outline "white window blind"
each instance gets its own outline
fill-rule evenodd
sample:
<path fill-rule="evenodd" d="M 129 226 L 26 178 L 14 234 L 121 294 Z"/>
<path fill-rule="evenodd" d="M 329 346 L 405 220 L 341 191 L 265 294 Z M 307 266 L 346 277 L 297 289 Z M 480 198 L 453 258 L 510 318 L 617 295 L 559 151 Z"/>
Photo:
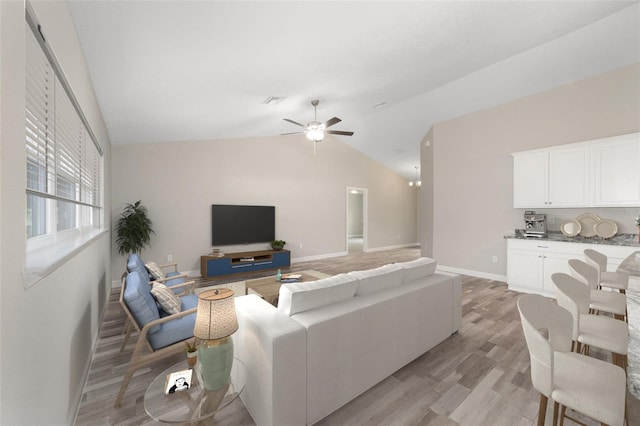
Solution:
<path fill-rule="evenodd" d="M 50 46 L 46 42 L 28 1 L 26 7 L 26 82 L 25 105 L 26 188 L 27 207 L 26 218 L 27 251 L 26 274 L 30 285 L 54 268 L 81 246 L 96 235 L 96 230 L 102 230 L 102 211 L 103 165 L 102 152 Z M 42 259 L 47 259 L 44 265 Z"/>
<path fill-rule="evenodd" d="M 101 208 L 101 157 L 88 129 L 78 113 L 73 101 L 51 62 L 38 42 L 39 35 L 27 29 L 26 80 L 26 139 L 27 161 L 27 191 L 28 203 L 27 234 L 29 238 L 64 230 L 100 225 L 94 221 L 100 216 L 82 211 Z M 51 230 L 46 216 L 52 208 L 46 199 L 55 200 L 56 217 L 54 221 L 56 228 Z"/>

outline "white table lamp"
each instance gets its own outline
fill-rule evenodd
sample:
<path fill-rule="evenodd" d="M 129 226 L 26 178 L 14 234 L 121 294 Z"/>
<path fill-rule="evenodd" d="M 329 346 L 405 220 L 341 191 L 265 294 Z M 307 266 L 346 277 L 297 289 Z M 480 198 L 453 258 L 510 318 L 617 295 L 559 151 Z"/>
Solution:
<path fill-rule="evenodd" d="M 229 289 L 222 288 L 202 292 L 198 296 L 198 304 L 193 336 L 201 340 L 198 350 L 198 361 L 204 386 L 207 390 L 217 390 L 229 384 L 230 373 L 233 361 L 233 341 L 230 337 L 238 328 L 233 296 L 234 292 Z"/>

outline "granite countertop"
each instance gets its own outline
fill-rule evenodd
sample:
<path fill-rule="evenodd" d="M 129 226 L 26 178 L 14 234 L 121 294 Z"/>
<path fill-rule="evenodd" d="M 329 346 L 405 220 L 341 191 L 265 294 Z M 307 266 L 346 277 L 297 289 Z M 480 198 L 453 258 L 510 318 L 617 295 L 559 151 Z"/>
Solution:
<path fill-rule="evenodd" d="M 524 230 L 517 229 L 514 234 L 507 235 L 503 238 L 510 239 L 516 239 L 540 241 L 549 241 L 564 242 L 588 244 L 623 246 L 640 247 L 637 234 L 620 234 L 608 239 L 596 236 L 587 238 L 583 236 L 567 237 L 562 232 L 556 231 L 549 231 L 546 237 L 528 237 L 524 235 Z"/>

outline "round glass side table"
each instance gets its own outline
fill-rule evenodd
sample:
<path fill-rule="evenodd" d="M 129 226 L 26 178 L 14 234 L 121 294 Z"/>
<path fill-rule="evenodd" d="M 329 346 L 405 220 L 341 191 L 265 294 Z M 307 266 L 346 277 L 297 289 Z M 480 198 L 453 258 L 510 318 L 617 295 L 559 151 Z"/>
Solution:
<path fill-rule="evenodd" d="M 189 369 L 186 360 L 175 364 L 158 375 L 148 387 L 144 396 L 144 407 L 147 414 L 153 419 L 159 422 L 176 424 L 196 422 L 210 418 L 217 412 L 228 405 L 238 397 L 244 388 L 246 381 L 246 367 L 239 359 L 234 358 L 229 384 L 220 390 L 210 391 L 203 387 L 198 366 L 194 367 L 189 389 L 165 395 L 166 377 L 172 373 Z"/>

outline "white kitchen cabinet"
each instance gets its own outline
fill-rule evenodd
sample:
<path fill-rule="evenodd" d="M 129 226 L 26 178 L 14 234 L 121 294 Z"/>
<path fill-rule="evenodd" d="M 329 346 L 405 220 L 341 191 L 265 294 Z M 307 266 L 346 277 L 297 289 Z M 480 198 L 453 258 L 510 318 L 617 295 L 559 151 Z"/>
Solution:
<path fill-rule="evenodd" d="M 564 208 L 640 206 L 640 133 L 557 146 L 550 148 L 514 153 L 514 208 Z"/>
<path fill-rule="evenodd" d="M 507 282 L 510 290 L 531 293 L 535 293 L 553 297 L 554 291 L 551 275 L 557 272 L 569 273 L 568 260 L 574 258 L 583 258 L 580 252 L 571 247 L 566 247 L 561 243 L 551 243 L 543 241 L 508 240 L 507 272 Z"/>
<path fill-rule="evenodd" d="M 514 208 L 550 208 L 585 207 L 590 205 L 590 181 L 589 177 L 590 163 L 590 146 L 581 144 L 566 147 L 523 153 L 514 154 Z"/>
<path fill-rule="evenodd" d="M 536 153 L 520 154 L 514 155 L 514 207 L 530 208 L 541 207 L 546 208 L 548 199 L 548 152 L 534 152 Z"/>
<path fill-rule="evenodd" d="M 592 149 L 594 160 L 594 206 L 640 206 L 640 135 L 639 133 L 602 140 L 593 144 Z"/>
<path fill-rule="evenodd" d="M 551 277 L 556 272 L 570 273 L 567 260 L 574 259 L 585 260 L 584 250 L 590 248 L 605 254 L 608 258 L 608 271 L 614 271 L 621 262 L 631 253 L 638 250 L 638 247 L 630 246 L 621 246 L 550 241 L 546 240 L 518 239 L 507 239 L 507 283 L 510 290 L 527 293 L 535 293 L 547 296 L 554 297 L 554 289 Z"/>

